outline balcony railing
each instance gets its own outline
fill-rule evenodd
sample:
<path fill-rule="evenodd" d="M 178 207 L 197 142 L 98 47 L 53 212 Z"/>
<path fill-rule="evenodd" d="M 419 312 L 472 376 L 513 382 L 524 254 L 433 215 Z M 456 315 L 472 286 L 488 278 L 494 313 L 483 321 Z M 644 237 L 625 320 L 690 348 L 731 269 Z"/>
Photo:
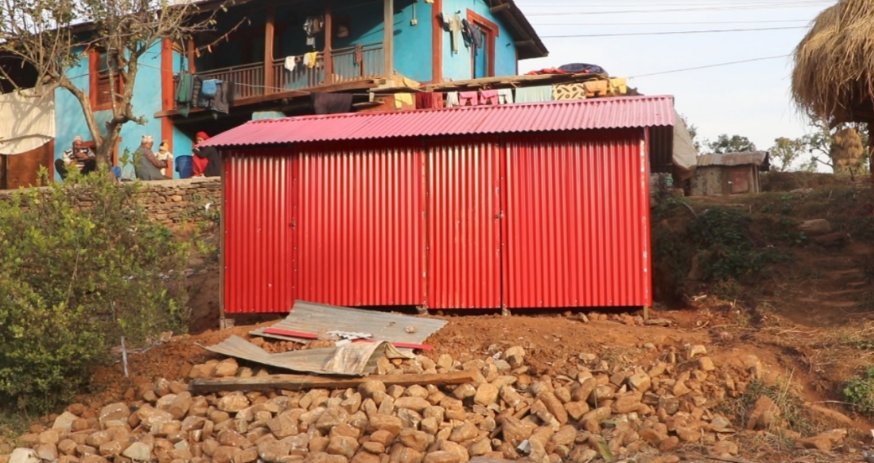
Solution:
<path fill-rule="evenodd" d="M 371 44 L 361 45 L 334 50 L 332 50 L 334 82 L 376 77 L 384 74 L 383 70 L 384 64 L 383 47 L 383 43 L 373 43 Z"/>
<path fill-rule="evenodd" d="M 235 83 L 235 99 L 240 99 L 264 95 L 265 90 L 264 69 L 263 63 L 253 63 L 249 64 L 216 69 L 197 74 L 206 79 L 216 79 Z"/>

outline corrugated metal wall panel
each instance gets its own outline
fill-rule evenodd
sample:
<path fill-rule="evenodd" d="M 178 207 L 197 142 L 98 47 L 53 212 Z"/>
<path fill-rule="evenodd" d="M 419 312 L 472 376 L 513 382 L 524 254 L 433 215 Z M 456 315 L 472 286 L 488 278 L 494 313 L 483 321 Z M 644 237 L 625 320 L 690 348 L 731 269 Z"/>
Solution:
<path fill-rule="evenodd" d="M 225 155 L 224 177 L 224 308 L 226 313 L 281 313 L 290 311 L 296 298 L 293 255 L 294 235 L 291 225 L 291 188 L 289 171 L 293 162 L 290 149 L 258 150 L 257 155 L 235 151 Z"/>
<path fill-rule="evenodd" d="M 425 301 L 424 210 L 424 158 L 421 141 L 410 142 L 300 145 L 298 164 L 295 174 L 295 189 L 299 193 L 295 213 L 299 243 L 299 265 L 298 270 L 300 299 L 321 303 L 345 306 L 423 305 Z"/>
<path fill-rule="evenodd" d="M 500 308 L 500 191 L 500 149 L 496 138 L 472 138 L 429 142 L 428 153 L 428 305 L 430 309 L 447 309 Z"/>
<path fill-rule="evenodd" d="M 533 136 L 508 138 L 506 154 L 503 283 L 504 304 L 510 308 L 541 308 L 635 306 L 651 305 L 651 284 L 649 272 L 649 205 L 647 151 L 642 130 L 582 132 L 569 136 Z"/>

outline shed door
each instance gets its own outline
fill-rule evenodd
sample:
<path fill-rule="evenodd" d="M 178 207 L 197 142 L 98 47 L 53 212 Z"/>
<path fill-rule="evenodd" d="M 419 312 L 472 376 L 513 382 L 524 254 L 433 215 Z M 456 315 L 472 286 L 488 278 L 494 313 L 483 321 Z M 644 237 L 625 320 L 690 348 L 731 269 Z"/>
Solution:
<path fill-rule="evenodd" d="M 731 194 L 739 194 L 748 193 L 750 190 L 750 167 L 734 167 L 728 168 L 729 190 Z"/>
<path fill-rule="evenodd" d="M 241 152 L 231 152 L 226 155 L 224 165 L 224 252 L 224 308 L 227 313 L 279 313 L 290 312 L 297 295 L 294 261 L 295 235 L 292 202 L 291 170 L 295 161 L 290 150 L 277 149 L 260 151 L 257 155 Z"/>
<path fill-rule="evenodd" d="M 504 304 L 509 308 L 546 308 L 644 306 L 651 304 L 651 281 L 649 273 L 649 180 L 646 150 L 642 130 L 591 131 L 568 135 L 530 135 L 508 138 L 507 145 L 504 233 Z"/>
<path fill-rule="evenodd" d="M 15 189 L 33 186 L 39 186 L 39 170 L 41 166 L 51 170 L 50 164 L 54 149 L 54 142 L 49 142 L 28 152 L 16 155 L 0 155 L 0 189 Z"/>
<path fill-rule="evenodd" d="M 428 150 L 428 306 L 432 309 L 452 309 L 461 308 L 476 309 L 501 307 L 500 252 L 500 158 L 497 140 L 472 137 L 431 143 Z"/>

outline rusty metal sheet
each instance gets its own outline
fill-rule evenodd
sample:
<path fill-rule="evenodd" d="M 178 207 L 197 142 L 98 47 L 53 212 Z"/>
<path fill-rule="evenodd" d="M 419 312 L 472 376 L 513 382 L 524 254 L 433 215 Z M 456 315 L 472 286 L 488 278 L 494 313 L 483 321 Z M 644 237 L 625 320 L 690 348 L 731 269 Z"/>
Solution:
<path fill-rule="evenodd" d="M 224 202 L 222 209 L 224 230 L 223 257 L 224 309 L 226 313 L 285 313 L 290 311 L 296 297 L 296 275 L 294 271 L 294 235 L 292 226 L 292 188 L 289 172 L 295 160 L 289 149 L 262 150 L 257 156 L 244 155 L 238 151 L 226 152 L 224 164 L 223 196 Z"/>
<path fill-rule="evenodd" d="M 769 159 L 769 152 L 759 151 L 761 152 L 727 153 L 729 154 L 710 154 L 702 155 L 697 157 L 697 163 L 698 167 L 715 166 L 735 166 L 750 165 L 761 166 L 768 163 Z"/>
<path fill-rule="evenodd" d="M 294 309 L 284 320 L 273 326 L 279 329 L 317 334 L 323 336 L 329 331 L 360 332 L 372 334 L 373 340 L 415 344 L 421 344 L 428 338 L 446 325 L 447 321 L 423 317 L 419 317 L 321 304 L 304 301 L 295 301 Z M 250 334 L 268 337 L 262 328 L 251 332 Z"/>
<path fill-rule="evenodd" d="M 466 137 L 458 139 L 435 141 L 428 146 L 428 308 L 433 309 L 495 309 L 501 307 L 500 242 L 500 146 L 496 138 Z"/>
<path fill-rule="evenodd" d="M 504 304 L 510 308 L 616 307 L 651 305 L 649 177 L 645 133 L 640 129 L 605 132 L 584 132 L 563 136 L 531 136 L 507 138 L 507 148 L 505 200 L 503 279 Z"/>
<path fill-rule="evenodd" d="M 422 143 L 401 142 L 388 144 L 369 142 L 327 144 L 317 147 L 311 145 L 298 147 L 297 169 L 293 180 L 296 186 L 295 217 L 298 247 L 297 274 L 299 299 L 341 306 L 422 306 L 425 302 L 425 214 L 424 157 Z"/>
<path fill-rule="evenodd" d="M 305 116 L 268 120 L 252 121 L 211 138 L 201 145 L 205 146 L 228 147 L 315 142 L 396 138 L 548 132 L 600 129 L 638 128 L 675 125 L 674 100 L 672 96 L 634 96 L 522 104 L 498 105 L 409 111 L 349 113 L 330 115 Z"/>
<path fill-rule="evenodd" d="M 377 362 L 381 357 L 396 358 L 410 358 L 410 355 L 403 354 L 387 342 L 363 343 L 354 343 L 336 347 L 302 350 L 272 354 L 238 336 L 232 336 L 215 346 L 200 346 L 212 352 L 257 363 L 298 372 L 339 375 L 361 376 L 372 373 L 376 370 Z"/>

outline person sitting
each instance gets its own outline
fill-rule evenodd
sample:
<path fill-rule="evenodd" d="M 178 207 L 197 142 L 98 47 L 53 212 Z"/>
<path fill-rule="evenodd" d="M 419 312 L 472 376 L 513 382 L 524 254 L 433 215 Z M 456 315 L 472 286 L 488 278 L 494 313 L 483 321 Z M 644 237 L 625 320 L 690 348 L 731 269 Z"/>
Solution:
<path fill-rule="evenodd" d="M 221 160 L 218 151 L 213 147 L 198 148 L 197 145 L 210 138 L 205 132 L 197 132 L 196 137 L 195 146 L 193 150 L 195 165 L 195 175 L 200 168 L 200 174 L 194 176 L 217 177 L 221 176 Z M 203 161 L 207 161 L 205 167 L 203 167 Z"/>
<path fill-rule="evenodd" d="M 68 176 L 69 169 L 74 167 L 83 174 L 88 174 L 96 169 L 96 156 L 93 150 L 85 146 L 82 136 L 76 135 L 73 139 L 72 148 L 63 152 L 62 158 L 55 161 L 55 169 L 63 180 Z"/>
<path fill-rule="evenodd" d="M 167 141 L 163 140 L 159 146 L 159 151 L 155 154 L 157 159 L 166 163 L 172 162 L 174 157 L 172 153 L 169 150 L 169 145 Z M 161 174 L 167 177 L 167 167 L 160 169 Z"/>
<path fill-rule="evenodd" d="M 142 137 L 141 146 L 134 152 L 135 170 L 137 179 L 148 181 L 149 180 L 168 180 L 162 173 L 160 169 L 167 167 L 167 162 L 159 160 L 152 151 L 154 143 L 152 136 L 146 135 Z"/>

